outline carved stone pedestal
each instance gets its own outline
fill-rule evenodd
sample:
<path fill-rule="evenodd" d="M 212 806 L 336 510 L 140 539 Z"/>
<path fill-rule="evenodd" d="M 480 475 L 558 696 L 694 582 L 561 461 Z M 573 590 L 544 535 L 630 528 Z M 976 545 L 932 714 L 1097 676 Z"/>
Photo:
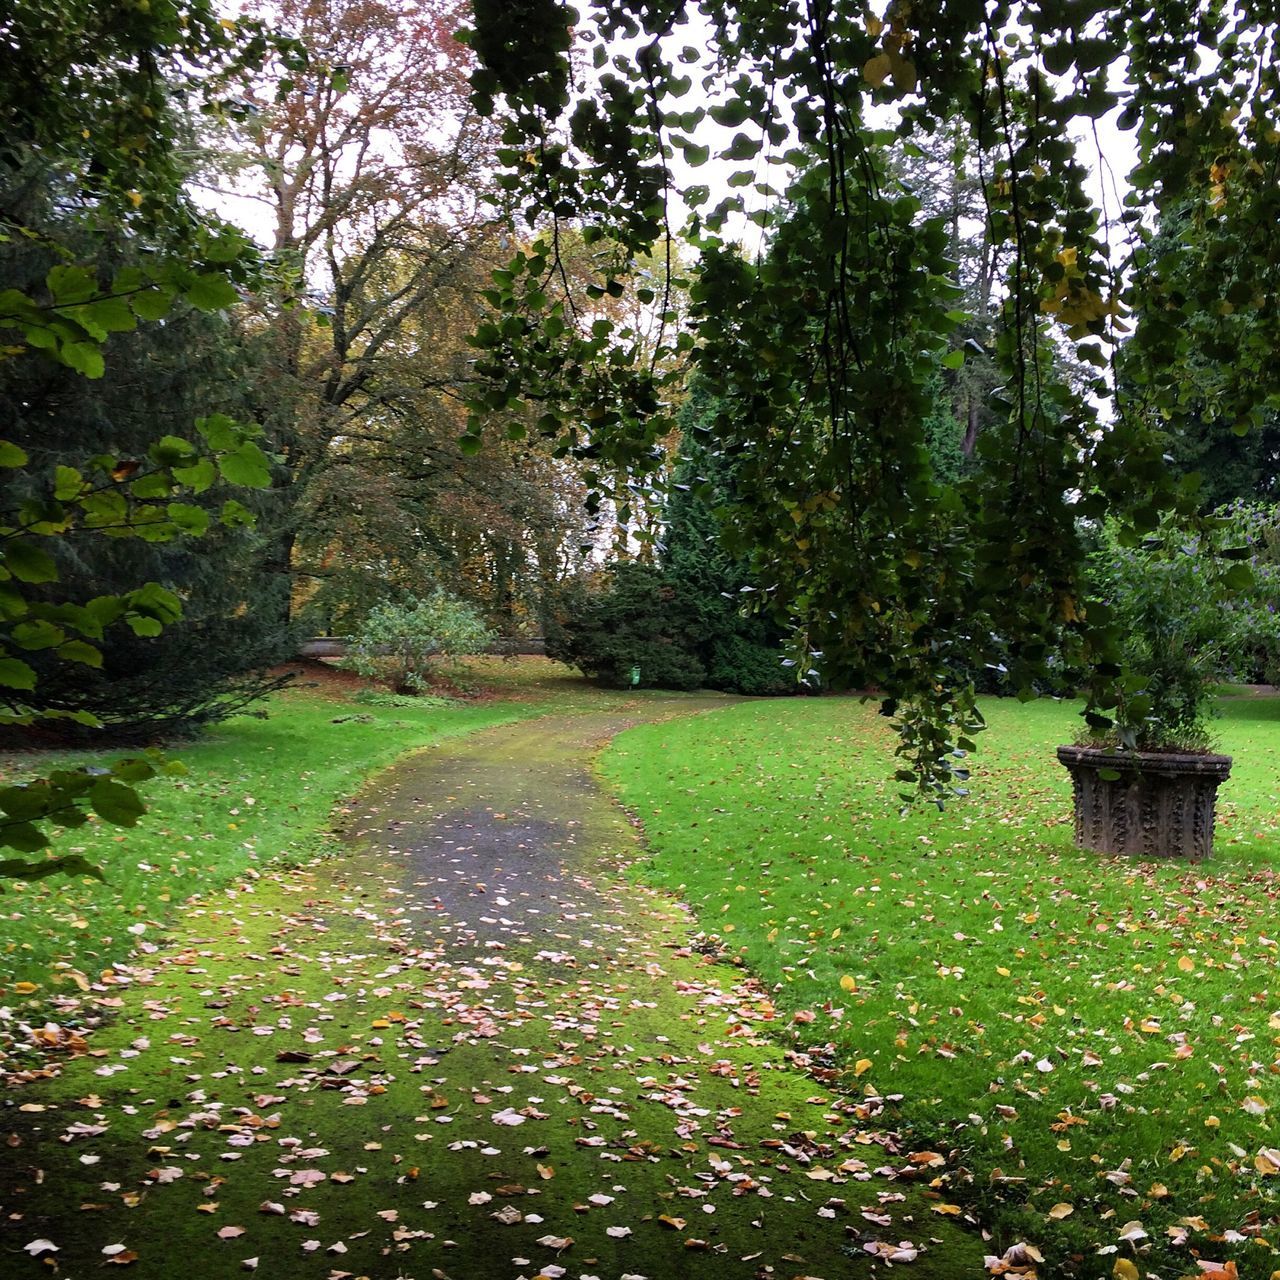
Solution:
<path fill-rule="evenodd" d="M 1130 854 L 1149 859 L 1169 858 L 1204 859 L 1212 852 L 1215 805 L 1218 786 L 1229 776 L 1232 760 L 1227 755 L 1107 752 L 1099 748 L 1064 746 L 1058 748 L 1058 758 L 1071 775 L 1073 787 L 1076 846 L 1105 853 Z"/>

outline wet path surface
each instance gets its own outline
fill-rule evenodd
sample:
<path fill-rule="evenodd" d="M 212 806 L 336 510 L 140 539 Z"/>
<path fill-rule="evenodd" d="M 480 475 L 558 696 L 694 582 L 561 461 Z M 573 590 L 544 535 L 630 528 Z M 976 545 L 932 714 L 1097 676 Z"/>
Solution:
<path fill-rule="evenodd" d="M 227 1280 L 251 1270 L 278 1280 L 711 1280 L 838 1279 L 900 1272 L 935 1278 L 984 1275 L 982 1242 L 948 1198 L 947 1156 L 905 1148 L 892 1132 L 893 1100 L 852 1091 L 800 1053 L 768 990 L 691 946 L 692 919 L 683 908 L 619 875 L 641 852 L 636 831 L 591 776 L 592 753 L 629 724 L 725 704 L 676 698 L 639 700 L 635 712 L 557 716 L 491 730 L 420 753 L 387 773 L 349 813 L 350 856 L 252 883 L 192 911 L 181 936 L 136 972 L 119 1016 L 56 1081 L 32 1083 L 0 1188 L 7 1215 L 0 1242 L 17 1278 L 50 1272 L 43 1255 L 77 1278 L 125 1252 L 134 1275 L 169 1279 L 174 1257 L 198 1259 L 199 1280 Z M 26 1248 L 35 1239 L 58 1246 L 56 1256 Z"/>
<path fill-rule="evenodd" d="M 607 802 L 589 773 L 589 759 L 616 734 L 648 717 L 607 714 L 518 724 L 475 737 L 437 762 L 431 753 L 399 768 L 366 797 L 349 829 L 358 840 L 404 859 L 404 888 L 413 897 L 412 914 L 445 931 L 455 946 L 537 943 L 548 948 L 600 948 L 620 931 L 618 904 L 598 887 L 591 876 L 610 849 L 631 853 L 632 835 L 619 813 Z M 725 701 L 689 699 L 659 705 L 664 715 L 723 707 Z"/>

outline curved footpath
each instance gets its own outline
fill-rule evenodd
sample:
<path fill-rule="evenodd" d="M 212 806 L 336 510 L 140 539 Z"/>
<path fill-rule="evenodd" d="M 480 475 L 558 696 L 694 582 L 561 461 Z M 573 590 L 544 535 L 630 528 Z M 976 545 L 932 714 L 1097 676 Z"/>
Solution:
<path fill-rule="evenodd" d="M 25 1085 L 5 1113 L 9 1149 L 0 1167 L 3 1274 L 77 1276 L 122 1261 L 138 1276 L 171 1276 L 175 1263 L 200 1279 L 244 1275 L 325 1280 L 496 1280 L 856 1277 L 902 1268 L 913 1277 L 982 1276 L 986 1246 L 948 1198 L 943 1158 L 903 1149 L 876 1128 L 879 1099 L 833 1093 L 768 1035 L 774 1013 L 767 991 L 689 946 L 692 922 L 678 905 L 625 879 L 621 867 L 639 853 L 636 831 L 591 777 L 590 758 L 614 734 L 639 721 L 723 706 L 722 699 L 637 699 L 634 712 L 553 716 L 494 729 L 423 751 L 385 774 L 350 812 L 351 856 L 253 882 L 192 910 L 174 941 L 139 970 L 119 1015 L 57 1079 Z"/>

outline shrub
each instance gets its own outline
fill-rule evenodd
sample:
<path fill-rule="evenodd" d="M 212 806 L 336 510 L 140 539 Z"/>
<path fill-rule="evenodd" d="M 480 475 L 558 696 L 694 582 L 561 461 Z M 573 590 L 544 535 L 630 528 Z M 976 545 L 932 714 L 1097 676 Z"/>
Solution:
<path fill-rule="evenodd" d="M 386 681 L 398 693 L 425 691 L 432 666 L 441 659 L 449 660 L 480 652 L 491 644 L 494 636 L 475 610 L 468 604 L 438 587 L 430 595 L 400 603 L 387 603 L 374 608 L 350 640 L 347 653 L 340 665 L 361 675 Z"/>
<path fill-rule="evenodd" d="M 783 653 L 777 645 L 768 645 L 747 636 L 736 634 L 714 640 L 711 646 L 711 659 L 708 666 L 707 683 L 711 688 L 751 696 L 776 696 L 797 693 L 796 678 L 790 669 L 783 666 Z"/>
<path fill-rule="evenodd" d="M 616 688 L 630 685 L 633 666 L 640 669 L 640 686 L 685 690 L 696 689 L 706 681 L 706 668 L 690 647 L 698 632 L 696 608 L 657 568 L 630 562 L 611 566 L 597 591 L 582 582 L 566 590 L 546 626 L 547 656 L 574 665 L 602 683 Z"/>
<path fill-rule="evenodd" d="M 1111 528 L 1104 529 L 1090 565 L 1094 596 L 1108 609 L 1120 640 L 1125 673 L 1112 729 L 1087 739 L 1137 750 L 1204 750 L 1209 746 L 1214 683 L 1249 674 L 1249 665 L 1277 652 L 1276 587 L 1263 532 L 1274 527 L 1251 509 L 1225 510 L 1196 535 L 1167 524 L 1139 546 L 1123 545 Z"/>

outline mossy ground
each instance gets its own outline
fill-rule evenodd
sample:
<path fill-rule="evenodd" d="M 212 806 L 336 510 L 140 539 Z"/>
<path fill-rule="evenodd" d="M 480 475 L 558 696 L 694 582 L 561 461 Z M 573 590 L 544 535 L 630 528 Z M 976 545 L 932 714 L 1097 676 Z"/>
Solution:
<path fill-rule="evenodd" d="M 594 743 L 629 721 L 696 709 L 696 700 L 615 700 L 606 716 L 555 717 L 460 738 L 400 766 L 352 812 L 362 848 L 297 870 L 267 870 L 187 906 L 167 942 L 85 1001 L 115 1014 L 54 1077 L 21 1084 L 7 1099 L 3 1247 L 12 1274 L 81 1276 L 124 1260 L 137 1276 L 170 1277 L 176 1264 L 202 1279 L 256 1272 L 273 1277 L 496 1277 L 857 1276 L 885 1271 L 884 1254 L 910 1246 L 912 1275 L 944 1277 L 979 1274 L 983 1244 L 950 1197 L 951 1171 L 941 1156 L 904 1147 L 893 1137 L 893 1102 L 842 1094 L 805 1072 L 771 1032 L 778 1018 L 771 997 L 742 970 L 688 948 L 691 920 L 667 898 L 625 883 L 619 869 L 637 853 L 631 825 L 587 781 L 584 758 Z M 24 1247 L 41 1238 L 59 1246 L 40 1261 Z"/>

